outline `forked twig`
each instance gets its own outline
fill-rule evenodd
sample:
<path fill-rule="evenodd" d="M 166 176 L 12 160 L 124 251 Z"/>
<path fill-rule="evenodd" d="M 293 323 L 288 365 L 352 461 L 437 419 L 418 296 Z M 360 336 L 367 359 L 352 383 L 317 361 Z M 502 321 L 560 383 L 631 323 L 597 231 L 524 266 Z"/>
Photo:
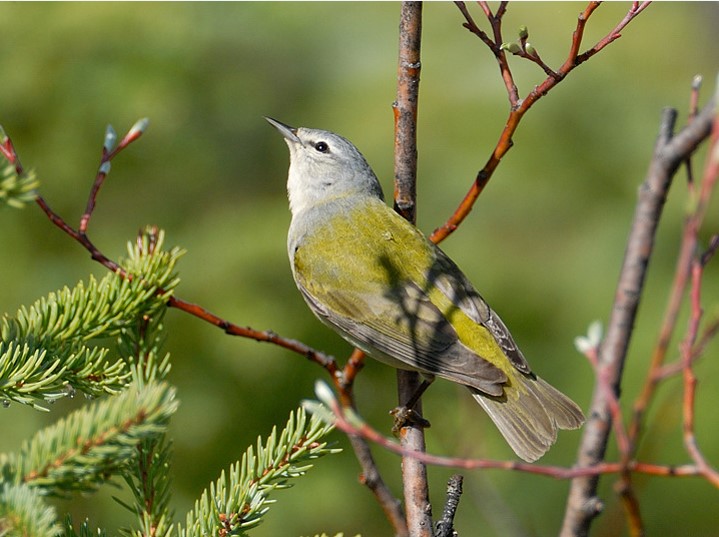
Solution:
<path fill-rule="evenodd" d="M 477 26 L 463 2 L 456 3 L 465 19 L 464 26 L 476 35 L 489 46 L 496 58 L 506 87 L 510 103 L 510 111 L 505 126 L 493 151 L 483 168 L 478 172 L 469 190 L 455 211 L 448 220 L 431 234 L 431 239 L 437 244 L 454 232 L 471 211 L 477 199 L 492 176 L 500 161 L 513 145 L 512 138 L 518 127 L 523 116 L 529 109 L 567 76 L 570 72 L 620 37 L 623 29 L 651 3 L 649 2 L 635 2 L 619 24 L 593 46 L 583 53 L 579 53 L 586 23 L 599 4 L 593 1 L 580 15 L 571 42 L 568 57 L 559 69 L 530 91 L 524 98 L 520 99 L 504 50 L 502 50 L 501 17 L 506 10 L 506 4 L 502 4 L 496 14 L 492 14 L 488 6 L 481 2 L 481 6 L 492 27 L 494 35 L 492 39 Z"/>
<path fill-rule="evenodd" d="M 680 165 L 710 133 L 714 115 L 715 102 L 713 98 L 695 119 L 677 134 L 673 132 L 677 114 L 675 110 L 667 109 L 664 113 L 652 161 L 639 194 L 639 200 L 637 204 L 606 335 L 601 347 L 598 362 L 599 371 L 608 381 L 614 393 L 618 391 L 637 309 L 642 292 L 657 227 L 672 178 Z M 611 422 L 610 402 L 603 386 L 598 385 L 595 389 L 577 458 L 577 466 L 582 468 L 595 466 L 603 461 L 609 435 Z M 586 505 L 601 505 L 596 499 L 598 476 L 575 478 L 571 487 L 561 535 L 568 536 L 586 535 L 591 522 L 598 512 L 586 509 Z M 628 461 L 622 464 L 627 467 Z"/>

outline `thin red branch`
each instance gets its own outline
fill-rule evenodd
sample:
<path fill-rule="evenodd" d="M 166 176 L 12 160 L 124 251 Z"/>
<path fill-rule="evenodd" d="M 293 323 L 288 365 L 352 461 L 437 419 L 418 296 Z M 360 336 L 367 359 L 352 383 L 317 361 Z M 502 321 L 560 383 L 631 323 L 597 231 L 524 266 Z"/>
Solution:
<path fill-rule="evenodd" d="M 81 235 L 85 234 L 95 207 L 97 196 L 109 172 L 112 159 L 129 145 L 133 142 L 140 138 L 147 128 L 149 123 L 148 119 L 144 118 L 135 123 L 117 146 L 113 148 L 115 137 L 114 131 L 111 126 L 108 126 L 99 167 L 88 197 L 85 211 L 81 217 L 78 230 Z"/>
<path fill-rule="evenodd" d="M 604 369 L 600 367 L 599 356 L 600 349 L 596 347 L 586 352 L 585 355 L 594 369 L 597 384 L 604 392 L 612 419 L 612 426 L 617 439 L 617 444 L 619 452 L 623 459 L 628 457 L 630 453 L 630 443 L 622 422 L 622 415 L 620 403 L 611 383 L 611 380 Z"/>
<path fill-rule="evenodd" d="M 631 473 L 629 469 L 625 467 L 620 473 L 620 479 L 615 483 L 614 490 L 619 496 L 625 511 L 628 524 L 629 534 L 633 537 L 642 537 L 645 535 L 644 526 L 638 499 L 634 493 L 631 478 Z"/>
<path fill-rule="evenodd" d="M 549 77 L 560 80 L 561 76 L 544 62 L 541 58 L 539 54 L 536 49 L 529 53 L 524 47 L 518 52 L 514 54 L 514 55 L 531 61 L 539 66 L 545 73 Z"/>
<path fill-rule="evenodd" d="M 685 448 L 703 476 L 715 486 L 719 486 L 719 472 L 710 465 L 699 448 L 695 432 L 695 404 L 697 380 L 692 367 L 691 350 L 696 340 L 703 311 L 701 305 L 701 285 L 704 266 L 708 259 L 714 253 L 712 248 L 709 256 L 702 260 L 697 259 L 692 263 L 691 310 L 689 324 L 685 338 L 681 344 L 684 378 L 683 419 L 684 417 L 683 437 Z"/>
<path fill-rule="evenodd" d="M 719 332 L 719 317 L 710 322 L 705 326 L 701 335 L 698 341 L 693 348 L 691 356 L 692 364 L 702 356 L 708 343 L 714 339 Z M 674 362 L 664 365 L 654 372 L 655 382 L 677 375 L 683 372 L 683 365 L 680 359 Z"/>
<path fill-rule="evenodd" d="M 358 373 L 364 368 L 365 356 L 364 352 L 359 349 L 354 349 L 342 371 L 342 379 L 343 391 L 351 393 L 354 381 Z M 351 406 L 350 401 L 343 401 L 343 406 Z"/>
<path fill-rule="evenodd" d="M 638 15 L 651 4 L 651 1 L 645 1 L 643 2 L 634 2 L 631 8 L 619 24 L 609 33 L 592 47 L 583 53 L 577 56 L 576 61 L 576 65 L 583 63 L 617 39 L 621 37 L 621 31 Z"/>
<path fill-rule="evenodd" d="M 167 305 L 190 314 L 219 328 L 229 335 L 238 336 L 261 342 L 267 342 L 292 351 L 303 356 L 327 370 L 333 379 L 339 378 L 339 369 L 334 358 L 309 347 L 301 342 L 291 339 L 284 338 L 271 331 L 262 331 L 236 325 L 214 314 L 198 305 L 187 302 L 174 296 L 170 296 Z"/>
<path fill-rule="evenodd" d="M 10 137 L 5 133 L 3 128 L 0 125 L 0 152 L 8 161 L 12 165 L 13 165 L 18 176 L 23 176 L 24 170 Z"/>
<path fill-rule="evenodd" d="M 599 359 L 600 370 L 607 375 L 614 392 L 618 393 L 628 347 L 654 243 L 656 231 L 668 190 L 678 167 L 710 133 L 714 117 L 715 100 L 711 100 L 692 123 L 674 137 L 673 132 L 677 111 L 665 110 L 655 151 L 644 182 L 641 187 L 619 280 L 605 340 L 602 344 Z M 592 467 L 603 461 L 612 421 L 610 402 L 602 385 L 598 383 L 593 396 L 588 420 L 585 425 L 577 459 L 577 467 Z M 568 501 L 561 536 L 586 535 L 590 525 L 597 512 L 588 512 L 585 506 L 594 503 L 599 478 L 593 476 L 573 480 Z"/>
<path fill-rule="evenodd" d="M 486 33 L 478 27 L 468 10 L 464 2 L 458 1 L 455 4 L 465 18 L 465 23 L 462 25 L 471 32 L 479 37 L 488 47 L 494 51 L 496 45 Z M 491 16 L 491 13 L 487 16 Z"/>
<path fill-rule="evenodd" d="M 494 18 L 494 16 L 491 10 L 491 9 L 486 1 L 481 1 L 481 0 L 476 3 L 480 6 L 480 7 L 484 13 L 487 18 L 490 19 Z"/>
<path fill-rule="evenodd" d="M 613 389 L 611 380 L 604 369 L 599 366 L 599 347 L 591 347 L 584 352 L 595 372 L 596 383 L 603 390 L 611 417 L 612 426 L 616 437 L 622 469 L 620 473 L 620 477 L 614 488 L 621 500 L 626 512 L 631 535 L 635 537 L 642 535 L 643 527 L 638 500 L 633 492 L 631 466 L 632 462 L 633 446 L 623 424 L 622 413 L 618 397 Z"/>
<path fill-rule="evenodd" d="M 500 161 L 513 145 L 512 138 L 524 114 L 538 100 L 545 95 L 575 68 L 615 40 L 620 37 L 620 31 L 650 4 L 650 2 L 634 3 L 620 23 L 593 47 L 579 56 L 579 51 L 586 21 L 598 6 L 596 2 L 591 2 L 580 16 L 572 38 L 568 58 L 557 72 L 550 75 L 540 84 L 532 89 L 524 99 L 515 98 L 516 87 L 511 76 L 504 52 L 499 50 L 501 43 L 501 17 L 492 14 L 488 7 L 483 7 L 495 34 L 495 41 L 491 40 L 477 27 L 463 3 L 456 2 L 466 22 L 464 26 L 477 35 L 486 43 L 499 62 L 501 73 L 507 89 L 510 102 L 510 112 L 505 126 L 493 151 L 485 165 L 477 174 L 469 190 L 454 212 L 444 224 L 434 230 L 430 237 L 433 242 L 439 243 L 455 231 L 471 211 L 477 199 L 492 176 Z"/>
<path fill-rule="evenodd" d="M 697 197 L 693 180 L 688 183 L 690 200 L 694 209 L 685 219 L 680 250 L 669 300 L 648 371 L 642 390 L 634 405 L 632 420 L 629 431 L 632 442 L 636 444 L 641 431 L 643 417 L 653 397 L 658 382 L 670 375 L 679 372 L 683 367 L 681 362 L 664 366 L 667 350 L 675 330 L 684 294 L 690 278 L 692 260 L 698 244 L 698 232 L 701 227 L 719 176 L 719 161 L 713 153 L 719 145 L 719 121 L 713 119 L 711 141 L 707 164 L 703 173 L 701 186 Z M 710 326 L 700 340 L 700 344 L 689 351 L 693 362 L 698 356 L 698 351 L 702 351 L 708 339 L 718 330 Z M 698 80 L 694 79 L 690 109 L 694 108 L 695 94 L 698 90 Z M 697 113 L 690 113 L 689 126 L 699 119 Z M 688 158 L 683 161 L 688 162 Z"/>
<path fill-rule="evenodd" d="M 342 406 L 336 402 L 329 404 L 335 418 L 334 426 L 350 436 L 359 436 L 388 450 L 401 456 L 416 459 L 428 465 L 469 470 L 484 470 L 491 469 L 516 471 L 558 479 L 569 479 L 619 473 L 626 470 L 621 462 L 602 462 L 592 467 L 565 467 L 504 460 L 459 458 L 436 455 L 412 450 L 389 438 L 359 419 L 357 415 L 347 416 Z M 628 469 L 633 472 L 656 476 L 672 477 L 703 477 L 701 469 L 695 464 L 675 465 L 662 465 L 631 460 Z"/>
<path fill-rule="evenodd" d="M 601 2 L 590 2 L 583 12 L 578 17 L 577 24 L 572 36 L 572 41 L 567 59 L 560 69 L 561 72 L 566 73 L 570 71 L 576 64 L 583 37 L 585 26 L 592 14 L 599 6 Z"/>
<path fill-rule="evenodd" d="M 139 120 L 128 132 L 116 147 L 112 149 L 105 145 L 99 171 L 91 188 L 86 210 L 81 219 L 84 229 L 76 230 L 51 208 L 42 196 L 36 197 L 36 202 L 51 222 L 90 253 L 92 259 L 98 262 L 109 270 L 127 279 L 133 278 L 121 266 L 103 254 L 86 235 L 87 225 L 95 205 L 95 198 L 107 174 L 108 165 L 113 158 L 141 136 L 147 126 L 147 120 Z M 292 351 L 305 357 L 327 370 L 339 392 L 351 401 L 347 386 L 341 381 L 342 376 L 334 358 L 311 348 L 298 341 L 281 337 L 271 331 L 260 331 L 247 327 L 241 327 L 223 319 L 198 305 L 192 304 L 172 295 L 168 301 L 168 306 L 181 310 L 218 327 L 228 334 L 253 339 L 258 341 L 271 343 Z M 16 151 L 9 137 L 5 136 L 0 143 L 0 152 L 16 167 L 18 174 L 23 174 L 23 169 Z M 355 357 L 352 367 L 357 371 L 360 367 L 360 357 Z M 159 289 L 157 294 L 164 294 L 165 290 Z"/>

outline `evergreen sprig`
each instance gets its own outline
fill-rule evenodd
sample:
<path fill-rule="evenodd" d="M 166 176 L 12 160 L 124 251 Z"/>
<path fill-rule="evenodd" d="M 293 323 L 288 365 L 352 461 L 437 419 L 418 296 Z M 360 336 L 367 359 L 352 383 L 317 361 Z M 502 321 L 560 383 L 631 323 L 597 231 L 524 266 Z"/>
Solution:
<path fill-rule="evenodd" d="M 72 413 L 55 424 L 37 433 L 33 439 L 25 443 L 17 454 L 3 457 L 2 473 L 5 482 L 24 483 L 37 489 L 41 494 L 64 495 L 73 490 L 90 491 L 120 472 L 137 453 L 137 446 L 145 439 L 162 434 L 165 430 L 170 417 L 176 410 L 175 390 L 166 383 L 156 383 L 138 389 L 133 385 L 117 396 L 96 402 Z"/>
<path fill-rule="evenodd" d="M 170 461 L 172 453 L 171 442 L 164 435 L 144 440 L 138 447 L 138 455 L 124 474 L 124 478 L 133 495 L 134 504 L 130 505 L 115 497 L 116 501 L 135 514 L 139 523 L 139 530 L 134 531 L 122 530 L 122 534 L 143 537 L 151 536 L 156 537 L 169 536 L 173 530 L 172 517 L 173 513 L 169 508 L 171 498 Z"/>
<path fill-rule="evenodd" d="M 129 382 L 130 374 L 123 359 L 116 359 L 112 364 L 106 359 L 109 349 L 95 344 L 96 340 L 116 336 L 133 329 L 140 319 L 161 317 L 167 300 L 178 282 L 175 272 L 176 262 L 183 252 L 176 248 L 169 251 L 162 251 L 163 233 L 152 234 L 154 238 L 151 242 L 146 232 L 137 244 L 128 246 L 129 255 L 122 263 L 127 275 L 109 274 L 99 281 L 91 277 L 86 284 L 81 281 L 73 290 L 65 288 L 40 299 L 28 308 L 22 307 L 14 317 L 4 316 L 0 320 L 0 399 L 5 404 L 14 401 L 41 408 L 40 401 L 51 402 L 61 397 L 74 394 L 76 390 L 91 396 L 117 392 Z"/>
<path fill-rule="evenodd" d="M 251 447 L 247 449 L 241 460 L 231 466 L 228 475 L 223 471 L 218 480 L 210 485 L 209 491 L 205 490 L 192 511 L 187 514 L 185 527 L 178 526 L 178 537 L 199 537 L 207 535 L 226 535 L 246 536 L 247 531 L 259 524 L 273 502 L 268 496 L 272 491 L 290 487 L 289 480 L 305 474 L 311 467 L 308 461 L 340 450 L 327 447 L 327 443 L 322 441 L 332 428 L 314 417 L 308 417 L 304 410 L 300 409 L 291 414 L 286 426 L 278 437 L 277 428 L 273 429 L 265 444 L 258 438 L 256 450 Z"/>
<path fill-rule="evenodd" d="M 0 537 L 56 537 L 60 532 L 60 527 L 56 522 L 55 510 L 45 502 L 38 490 L 25 484 L 0 483 Z"/>
<path fill-rule="evenodd" d="M 37 190 L 39 183 L 33 170 L 22 174 L 18 174 L 14 166 L 9 163 L 5 163 L 0 172 L 0 207 L 7 206 L 15 208 L 22 208 L 28 203 L 34 201 L 37 196 Z"/>
<path fill-rule="evenodd" d="M 64 520 L 63 527 L 64 537 L 106 537 L 106 531 L 100 528 L 90 529 L 89 522 L 86 518 L 80 526 L 80 533 L 78 534 L 73 527 L 71 515 L 67 514 Z"/>

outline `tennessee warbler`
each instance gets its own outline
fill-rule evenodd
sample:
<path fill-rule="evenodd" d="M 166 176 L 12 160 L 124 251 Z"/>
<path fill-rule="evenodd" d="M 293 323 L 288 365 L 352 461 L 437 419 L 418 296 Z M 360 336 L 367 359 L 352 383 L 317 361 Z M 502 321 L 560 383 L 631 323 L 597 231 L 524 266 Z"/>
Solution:
<path fill-rule="evenodd" d="M 293 128 L 271 118 L 265 118 L 282 134 L 291 154 L 287 186 L 292 219 L 288 235 L 288 254 L 296 285 L 315 316 L 369 356 L 395 367 L 421 372 L 426 378 L 440 377 L 467 386 L 475 400 L 483 407 L 517 455 L 528 462 L 542 456 L 556 440 L 557 429 L 577 429 L 585 419 L 575 402 L 535 375 L 500 318 L 486 303 L 453 261 L 411 224 L 384 203 L 381 185 L 363 156 L 351 142 L 332 132 L 305 128 Z"/>

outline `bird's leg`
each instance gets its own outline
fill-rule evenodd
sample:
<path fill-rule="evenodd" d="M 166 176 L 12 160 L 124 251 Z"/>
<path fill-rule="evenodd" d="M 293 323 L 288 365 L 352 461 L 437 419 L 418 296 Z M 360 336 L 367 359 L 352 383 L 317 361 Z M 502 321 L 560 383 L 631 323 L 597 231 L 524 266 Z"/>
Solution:
<path fill-rule="evenodd" d="M 434 381 L 434 377 L 423 376 L 422 382 L 408 400 L 405 405 L 396 407 L 389 413 L 394 417 L 393 434 L 397 435 L 402 427 L 411 424 L 426 428 L 431 426 L 430 422 L 422 417 L 414 408 L 417 403 L 423 394 L 432 383 Z"/>

